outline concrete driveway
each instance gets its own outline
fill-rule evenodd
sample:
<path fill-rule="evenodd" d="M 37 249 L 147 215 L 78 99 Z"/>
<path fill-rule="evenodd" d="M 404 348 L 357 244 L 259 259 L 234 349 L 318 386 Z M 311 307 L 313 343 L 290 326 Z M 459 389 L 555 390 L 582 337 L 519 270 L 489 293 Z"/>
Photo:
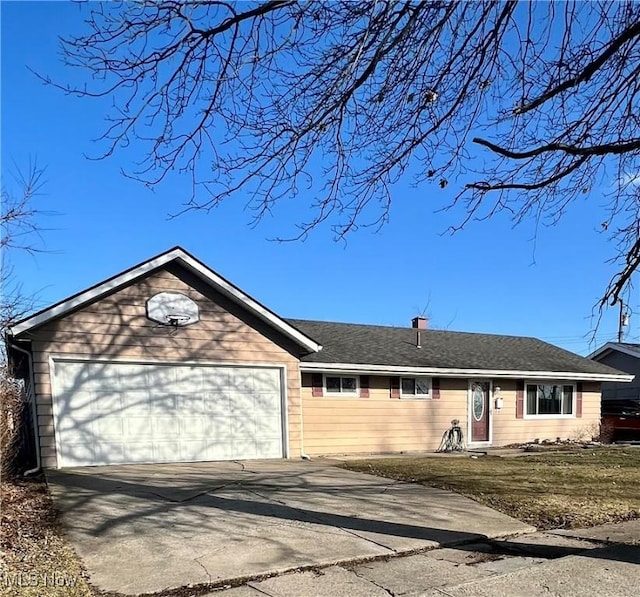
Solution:
<path fill-rule="evenodd" d="M 127 594 L 150 593 L 183 586 L 247 578 L 299 568 L 361 561 L 371 558 L 531 531 L 529 526 L 458 495 L 449 492 L 343 470 L 330 461 L 279 461 L 146 465 L 68 469 L 47 472 L 47 480 L 69 539 L 89 571 L 92 583 L 103 590 Z"/>

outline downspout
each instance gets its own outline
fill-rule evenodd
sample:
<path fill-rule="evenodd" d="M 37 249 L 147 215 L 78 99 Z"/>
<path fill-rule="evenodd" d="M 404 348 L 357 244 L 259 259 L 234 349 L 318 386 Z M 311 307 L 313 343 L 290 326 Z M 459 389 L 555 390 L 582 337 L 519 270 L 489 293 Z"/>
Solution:
<path fill-rule="evenodd" d="M 32 354 L 28 351 L 15 344 L 11 344 L 12 349 L 19 351 L 27 356 L 29 373 L 29 387 L 28 396 L 32 406 L 31 416 L 33 428 L 35 446 L 36 460 L 36 465 L 35 467 L 24 472 L 22 476 L 26 477 L 39 472 L 41 468 L 41 461 L 39 435 L 37 420 L 37 415 L 35 393 L 35 379 L 33 365 Z"/>
<path fill-rule="evenodd" d="M 310 456 L 305 453 L 304 444 L 304 427 L 303 398 L 302 373 L 303 372 L 299 371 L 300 386 L 300 455 L 301 459 L 306 460 L 311 460 Z"/>

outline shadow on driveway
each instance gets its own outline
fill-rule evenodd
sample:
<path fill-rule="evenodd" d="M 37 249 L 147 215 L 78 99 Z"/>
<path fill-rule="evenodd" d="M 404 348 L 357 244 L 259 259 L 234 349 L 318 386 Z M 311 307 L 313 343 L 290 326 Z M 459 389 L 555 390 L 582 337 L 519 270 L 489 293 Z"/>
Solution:
<path fill-rule="evenodd" d="M 69 538 L 88 568 L 93 583 L 104 590 L 132 593 L 152 592 L 192 584 L 220 582 L 225 579 L 266 574 L 299 567 L 324 566 L 338 562 L 389 556 L 441 546 L 457 546 L 485 542 L 490 538 L 532 531 L 528 526 L 459 495 L 432 488 L 388 480 L 327 465 L 278 461 L 267 463 L 204 463 L 200 465 L 157 465 L 48 471 L 47 478 Z M 493 548 L 511 553 L 519 550 L 531 552 L 532 546 L 511 544 Z M 576 548 L 555 548 L 553 558 L 576 553 Z"/>

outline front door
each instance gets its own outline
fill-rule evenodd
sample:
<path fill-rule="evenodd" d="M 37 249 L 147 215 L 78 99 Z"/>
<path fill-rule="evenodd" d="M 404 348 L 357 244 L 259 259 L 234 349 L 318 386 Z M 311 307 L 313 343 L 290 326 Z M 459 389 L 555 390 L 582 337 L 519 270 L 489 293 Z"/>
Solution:
<path fill-rule="evenodd" d="M 471 442 L 490 442 L 490 427 L 489 423 L 490 415 L 490 405 L 489 401 L 490 389 L 490 382 L 486 381 L 472 381 L 470 385 L 470 409 L 471 431 Z"/>

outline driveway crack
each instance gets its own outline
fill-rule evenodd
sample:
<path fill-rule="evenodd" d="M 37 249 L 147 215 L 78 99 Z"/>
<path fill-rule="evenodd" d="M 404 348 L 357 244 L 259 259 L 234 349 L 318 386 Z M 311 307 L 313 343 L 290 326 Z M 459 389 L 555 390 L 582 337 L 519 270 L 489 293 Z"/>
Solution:
<path fill-rule="evenodd" d="M 287 503 L 285 501 L 279 500 L 263 495 L 256 491 L 251 489 L 247 486 L 242 484 L 242 488 L 246 491 L 255 495 L 262 499 L 266 500 L 268 502 L 276 503 L 287 507 Z"/>
<path fill-rule="evenodd" d="M 352 530 L 341 526 L 335 526 L 334 528 L 340 529 L 340 530 L 353 536 L 375 545 L 381 547 L 396 554 L 396 550 L 384 544 L 363 536 Z M 276 503 L 284 506 L 289 507 L 286 501 L 279 500 L 265 496 L 256 491 L 251 489 L 247 486 L 243 486 L 243 489 L 267 501 L 267 502 Z M 309 516 L 309 518 L 314 520 L 316 524 L 327 525 L 321 514 L 317 516 L 313 515 Z M 334 526 L 333 524 L 328 526 Z"/>
<path fill-rule="evenodd" d="M 365 541 L 388 550 L 394 553 L 397 553 L 397 551 L 391 547 L 367 537 L 365 537 L 350 529 L 342 527 L 337 527 L 345 532 Z"/>
<path fill-rule="evenodd" d="M 401 482 L 398 480 L 394 480 L 393 483 L 391 483 L 385 486 L 380 493 L 380 495 L 381 495 L 387 492 L 388 490 L 393 488 L 399 484 Z"/>
<path fill-rule="evenodd" d="M 157 492 L 150 491 L 140 492 L 143 494 L 152 495 L 162 499 L 163 500 L 170 503 L 182 503 L 189 502 L 204 495 L 214 493 L 219 490 L 227 488 L 231 486 L 239 484 L 236 480 L 228 483 L 213 486 L 202 490 L 186 497 L 177 499 L 173 499 Z"/>
<path fill-rule="evenodd" d="M 396 597 L 396 593 L 395 593 L 386 587 L 369 578 L 358 573 L 355 569 L 349 570 L 357 577 L 361 579 L 365 580 L 370 583 L 386 592 L 390 597 Z"/>
<path fill-rule="evenodd" d="M 198 558 L 194 558 L 194 562 L 196 562 L 204 571 L 207 576 L 209 584 L 210 583 L 212 583 L 212 577 L 205 565 L 200 561 L 200 558 L 204 556 L 199 556 Z"/>

